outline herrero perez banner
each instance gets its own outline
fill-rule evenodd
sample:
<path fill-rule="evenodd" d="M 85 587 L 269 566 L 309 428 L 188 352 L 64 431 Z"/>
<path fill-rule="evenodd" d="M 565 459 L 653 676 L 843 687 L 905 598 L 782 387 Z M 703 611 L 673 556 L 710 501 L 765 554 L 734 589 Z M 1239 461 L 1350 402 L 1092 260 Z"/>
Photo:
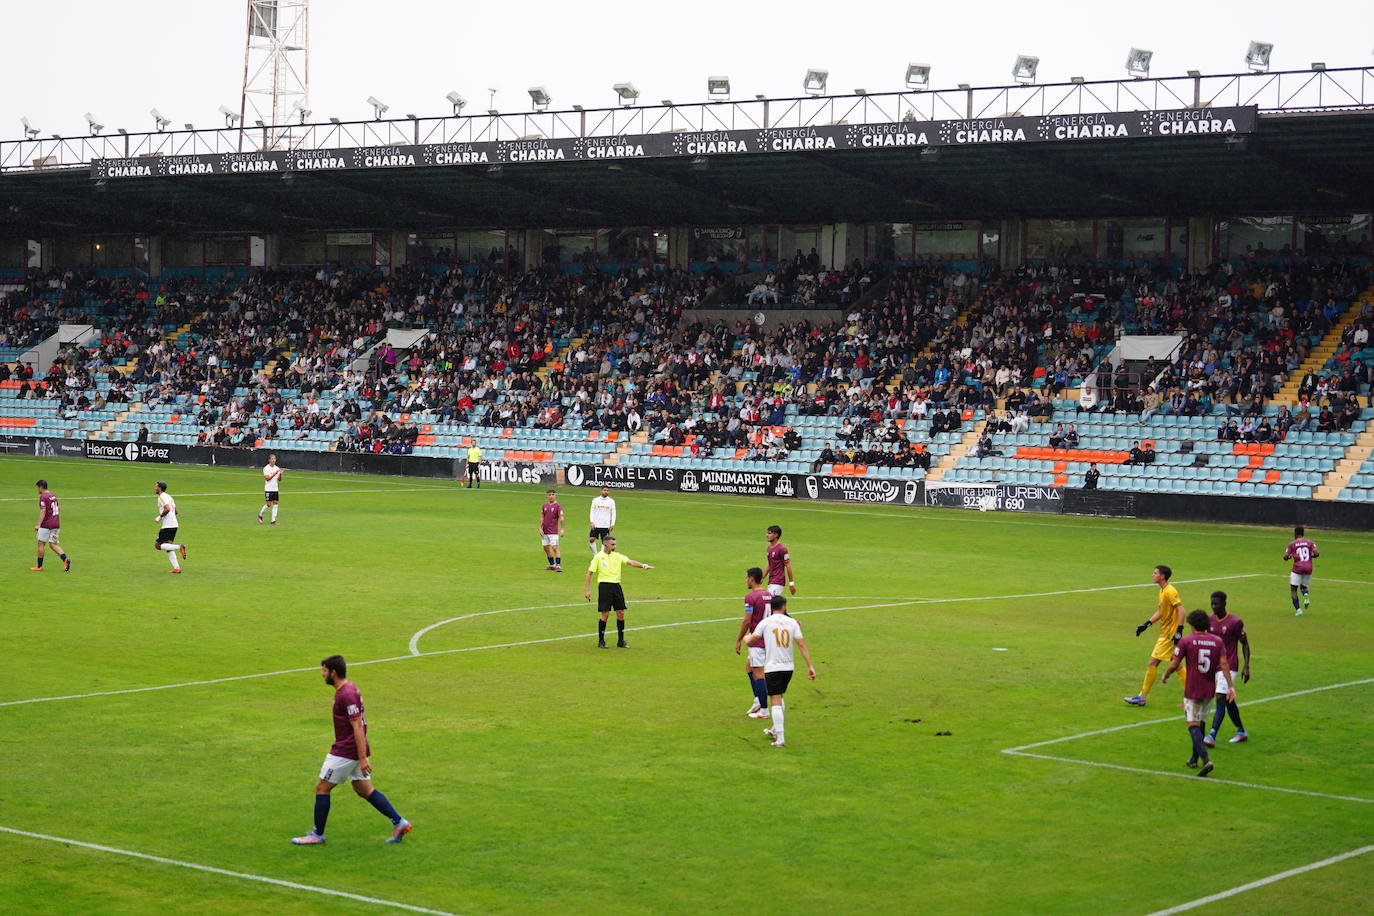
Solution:
<path fill-rule="evenodd" d="M 168 156 L 92 160 L 93 179 L 253 174 L 462 166 L 507 163 L 573 161 L 753 154 L 780 154 L 805 151 L 995 145 L 1131 138 L 1245 134 L 1257 129 L 1256 106 L 1157 111 L 985 118 L 942 121 L 908 121 L 880 124 L 841 125 L 557 139 L 531 139 L 413 145 Z"/>

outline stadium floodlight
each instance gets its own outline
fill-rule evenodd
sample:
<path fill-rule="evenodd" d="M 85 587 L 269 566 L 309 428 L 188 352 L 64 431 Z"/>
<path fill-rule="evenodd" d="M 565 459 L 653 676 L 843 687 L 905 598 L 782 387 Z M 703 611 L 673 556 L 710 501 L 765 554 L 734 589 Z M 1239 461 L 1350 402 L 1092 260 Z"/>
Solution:
<path fill-rule="evenodd" d="M 1070 82 L 1074 84 L 1081 85 L 1085 83 L 1085 78 L 1082 76 L 1070 76 Z"/>
<path fill-rule="evenodd" d="M 254 122 L 256 127 L 263 128 L 267 126 L 262 119 L 258 119 Z"/>
<path fill-rule="evenodd" d="M 630 82 L 615 83 L 612 88 L 618 95 L 622 107 L 628 107 L 636 104 L 640 94 L 639 90 Z"/>
<path fill-rule="evenodd" d="M 30 139 L 36 139 L 40 132 L 40 129 L 33 127 L 25 115 L 21 120 L 26 137 Z"/>
<path fill-rule="evenodd" d="M 152 108 L 149 113 L 155 120 L 156 131 L 161 132 L 170 125 L 170 120 L 161 114 L 157 108 Z"/>
<path fill-rule="evenodd" d="M 225 105 L 221 105 L 218 110 L 225 117 L 226 127 L 232 127 L 241 120 L 241 115 L 230 109 Z"/>
<path fill-rule="evenodd" d="M 551 96 L 543 86 L 537 86 L 527 89 L 535 111 L 547 111 L 551 103 Z"/>
<path fill-rule="evenodd" d="M 866 96 L 868 93 L 865 88 L 855 88 L 853 94 L 859 96 Z"/>
<path fill-rule="evenodd" d="M 755 95 L 756 101 L 767 101 L 767 96 L 761 93 Z"/>
<path fill-rule="evenodd" d="M 663 107 L 674 107 L 674 102 L 670 99 L 662 99 L 660 103 Z"/>
<path fill-rule="evenodd" d="M 389 106 L 378 99 L 374 96 L 369 96 L 366 101 L 374 109 L 374 120 L 381 120 L 383 115 L 389 110 Z"/>
<path fill-rule="evenodd" d="M 292 102 L 291 112 L 299 117 L 299 122 L 303 125 L 313 112 L 309 109 L 305 107 L 303 99 L 297 98 Z"/>
<path fill-rule="evenodd" d="M 728 77 L 724 76 L 711 76 L 707 78 L 708 97 L 712 99 L 720 101 L 728 100 L 730 96 L 730 81 Z"/>
<path fill-rule="evenodd" d="M 341 123 L 340 119 L 336 117 L 331 116 L 328 120 L 333 124 L 338 125 Z"/>
<path fill-rule="evenodd" d="M 84 116 L 89 126 L 92 135 L 99 135 L 104 128 L 104 126 L 95 115 L 90 112 L 86 112 Z"/>
<path fill-rule="evenodd" d="M 188 122 L 183 125 L 185 130 L 191 131 L 195 130 L 194 124 Z"/>
<path fill-rule="evenodd" d="M 500 111 L 496 109 L 492 108 L 487 111 L 489 116 L 495 117 L 500 115 Z"/>
<path fill-rule="evenodd" d="M 1132 47 L 1129 51 L 1125 67 L 1129 76 L 1135 79 L 1148 78 L 1153 51 Z"/>
<path fill-rule="evenodd" d="M 1016 82 L 1024 85 L 1035 83 L 1039 60 L 1038 56 L 1018 55 L 1013 68 L 1012 75 Z"/>
<path fill-rule="evenodd" d="M 1197 70 L 1187 70 L 1186 75 L 1191 78 L 1197 79 L 1201 77 L 1201 72 Z"/>
<path fill-rule="evenodd" d="M 418 115 L 413 113 L 408 113 L 404 116 L 408 119 L 413 121 L 418 120 Z"/>
<path fill-rule="evenodd" d="M 909 63 L 906 73 L 906 84 L 908 88 L 920 90 L 926 88 L 929 84 L 931 65 L 922 63 Z"/>
<path fill-rule="evenodd" d="M 958 83 L 957 88 L 964 91 L 967 91 L 971 89 L 971 85 L 967 83 Z"/>
<path fill-rule="evenodd" d="M 581 112 L 585 111 L 584 105 L 579 104 L 573 104 L 572 108 L 574 111 Z"/>
<path fill-rule="evenodd" d="M 123 128 L 116 128 L 116 132 L 121 135 L 127 136 L 127 130 Z"/>
<path fill-rule="evenodd" d="M 1245 57 L 1246 66 L 1253 72 L 1269 72 L 1270 60 L 1274 45 L 1270 43 L 1250 41 Z"/>
<path fill-rule="evenodd" d="M 806 70 L 803 86 L 804 91 L 810 96 L 819 96 L 824 94 L 828 80 L 828 70 L 813 68 Z"/>
<path fill-rule="evenodd" d="M 467 104 L 467 100 L 460 94 L 456 91 L 451 91 L 446 94 L 446 99 L 453 105 L 453 112 L 455 116 L 459 115 L 461 111 Z"/>
<path fill-rule="evenodd" d="M 1316 72 L 1324 72 L 1327 68 L 1326 62 L 1311 62 L 1311 69 Z"/>

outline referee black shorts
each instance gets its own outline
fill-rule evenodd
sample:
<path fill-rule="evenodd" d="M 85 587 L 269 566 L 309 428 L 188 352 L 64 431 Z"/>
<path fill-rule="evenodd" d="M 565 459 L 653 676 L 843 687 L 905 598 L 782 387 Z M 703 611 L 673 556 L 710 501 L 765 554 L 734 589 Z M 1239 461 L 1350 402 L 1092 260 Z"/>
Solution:
<path fill-rule="evenodd" d="M 620 611 L 626 610 L 626 604 L 621 583 L 598 583 L 598 613 L 607 613 L 613 610 Z"/>

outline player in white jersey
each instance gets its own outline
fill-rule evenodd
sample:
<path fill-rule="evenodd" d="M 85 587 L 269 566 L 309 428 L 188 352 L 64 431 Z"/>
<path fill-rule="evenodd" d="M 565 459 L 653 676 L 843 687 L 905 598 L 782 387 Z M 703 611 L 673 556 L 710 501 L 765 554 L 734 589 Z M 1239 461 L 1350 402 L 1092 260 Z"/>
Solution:
<path fill-rule="evenodd" d="M 595 554 L 599 548 L 599 541 L 603 541 L 614 530 L 616 522 L 616 507 L 615 500 L 609 496 L 609 488 L 603 487 L 599 496 L 592 500 L 590 512 L 589 548 Z"/>
<path fill-rule="evenodd" d="M 278 525 L 279 481 L 285 470 L 277 465 L 277 458 L 276 454 L 271 454 L 266 465 L 262 469 L 264 481 L 264 504 L 258 515 L 258 524 L 264 524 L 264 516 L 268 509 L 271 508 L 271 525 Z"/>
<path fill-rule="evenodd" d="M 764 668 L 772 727 L 764 730 L 764 734 L 773 738 L 772 747 L 785 746 L 784 720 L 784 696 L 794 670 L 793 644 L 800 650 L 807 665 L 809 679 L 814 680 L 816 675 L 800 626 L 786 611 L 787 599 L 782 596 L 774 596 L 771 603 L 771 614 L 758 624 L 747 641 L 750 646 L 762 645 L 765 651 Z"/>
<path fill-rule="evenodd" d="M 178 557 L 184 559 L 186 555 L 186 545 L 174 543 L 179 526 L 175 501 L 167 491 L 167 484 L 159 480 L 155 486 L 158 504 L 158 520 L 160 527 L 155 543 L 155 548 L 166 552 L 172 566 L 171 573 L 178 574 L 182 572 Z"/>

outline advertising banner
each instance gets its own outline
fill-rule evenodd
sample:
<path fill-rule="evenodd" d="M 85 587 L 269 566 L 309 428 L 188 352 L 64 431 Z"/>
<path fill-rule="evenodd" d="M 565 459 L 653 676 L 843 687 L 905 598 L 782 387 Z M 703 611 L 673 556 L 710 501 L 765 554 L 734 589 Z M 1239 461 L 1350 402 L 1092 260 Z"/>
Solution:
<path fill-rule="evenodd" d="M 137 462 L 170 463 L 172 459 L 171 446 L 149 443 L 125 442 L 97 440 L 84 441 L 85 457 L 92 459 Z"/>
<path fill-rule="evenodd" d="M 149 156 L 92 160 L 93 179 L 174 177 L 463 166 L 529 162 L 582 161 L 711 156 L 721 154 L 782 154 L 817 151 L 1019 144 L 1131 138 L 1246 134 L 1257 129 L 1257 107 L 1246 106 L 1157 111 L 998 117 L 938 121 L 905 121 L 888 123 L 729 130 L 596 137 L 516 139 L 433 144 L 255 152 Z"/>
<path fill-rule="evenodd" d="M 926 506 L 973 509 L 984 511 L 1021 511 L 1057 514 L 1063 510 L 1063 488 L 1042 486 L 983 483 L 956 483 L 926 482 L 924 489 Z"/>
<path fill-rule="evenodd" d="M 556 482 L 556 469 L 552 463 L 538 463 L 511 461 L 484 461 L 480 465 L 479 473 L 481 481 L 485 483 L 533 484 L 552 485 Z M 460 464 L 462 474 L 466 474 L 466 462 Z"/>
<path fill-rule="evenodd" d="M 791 475 L 781 473 L 722 470 L 698 470 L 685 470 L 680 473 L 678 489 L 683 492 L 690 492 L 792 498 L 796 493 L 796 488 Z"/>
<path fill-rule="evenodd" d="M 0 436 L 0 455 L 32 455 L 38 457 L 67 457 L 82 458 L 85 454 L 83 441 L 62 438 L 36 437 Z"/>
<path fill-rule="evenodd" d="M 566 480 L 569 485 L 579 487 L 622 489 L 678 490 L 682 470 L 674 468 L 648 467 L 613 465 L 571 465 L 566 468 Z"/>
<path fill-rule="evenodd" d="M 896 480 L 875 478 L 815 475 L 808 475 L 802 478 L 797 496 L 815 500 L 831 500 L 911 505 L 924 505 L 921 482 L 914 480 Z"/>

